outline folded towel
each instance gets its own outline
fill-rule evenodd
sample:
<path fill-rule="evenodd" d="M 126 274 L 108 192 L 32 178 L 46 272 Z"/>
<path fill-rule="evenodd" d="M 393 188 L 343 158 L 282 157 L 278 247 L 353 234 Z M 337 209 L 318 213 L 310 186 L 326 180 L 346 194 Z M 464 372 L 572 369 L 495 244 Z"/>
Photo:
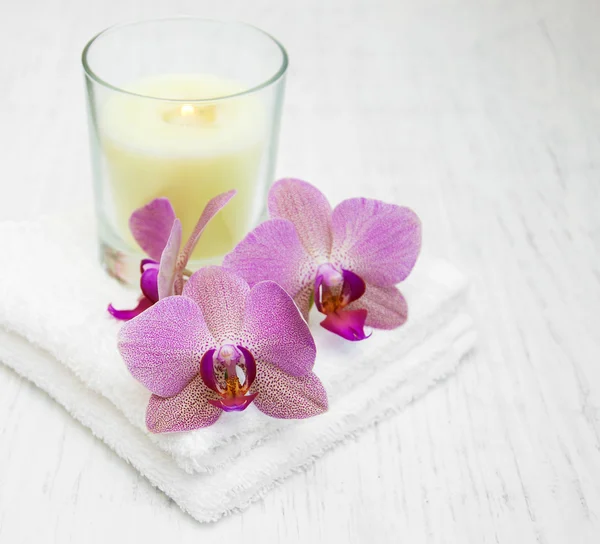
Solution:
<path fill-rule="evenodd" d="M 0 252 L 3 262 L 0 273 L 0 360 L 48 392 L 77 418 L 199 521 L 211 521 L 256 499 L 281 479 L 307 464 L 345 438 L 403 406 L 453 370 L 460 359 L 473 346 L 474 338 L 470 319 L 461 312 L 465 288 L 464 278 L 449 264 L 438 260 L 422 260 L 402 289 L 411 308 L 409 322 L 398 331 L 378 331 L 367 341 L 351 344 L 321 329 L 316 319 L 312 328 L 319 349 L 315 369 L 328 391 L 331 406 L 328 413 L 305 421 L 270 420 L 251 405 L 244 413 L 224 414 L 213 427 L 189 433 L 154 436 L 145 430 L 145 409 L 150 394 L 129 375 L 116 349 L 116 335 L 120 325 L 105 313 L 106 302 L 130 304 L 136 295 L 107 276 L 97 264 L 92 228 L 51 218 L 33 223 L 6 223 L 0 226 Z"/>

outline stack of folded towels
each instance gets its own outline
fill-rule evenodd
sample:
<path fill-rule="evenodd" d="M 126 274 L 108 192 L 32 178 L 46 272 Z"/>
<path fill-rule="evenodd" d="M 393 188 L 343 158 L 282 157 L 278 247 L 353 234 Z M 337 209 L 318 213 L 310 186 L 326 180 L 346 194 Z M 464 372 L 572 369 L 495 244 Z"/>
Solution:
<path fill-rule="evenodd" d="M 98 264 L 94 231 L 88 226 L 57 218 L 0 224 L 0 361 L 45 390 L 74 416 L 198 521 L 211 521 L 248 505 L 294 472 L 305 467 L 349 437 L 402 408 L 452 373 L 474 344 L 475 336 L 470 318 L 463 312 L 466 283 L 459 271 L 445 261 L 422 257 L 409 278 L 401 286 L 409 306 L 409 321 L 397 331 L 377 331 L 367 340 L 352 344 L 318 327 L 319 317 L 310 320 L 318 351 L 314 370 L 328 391 L 329 409 L 324 415 L 301 421 L 277 420 L 266 417 L 252 405 L 242 413 L 224 414 L 214 426 L 193 432 L 155 435 L 145 429 L 145 412 L 150 393 L 130 375 L 117 350 L 116 339 L 120 324 L 105 312 L 108 301 L 125 306 L 135 298 L 131 291 L 106 275 Z"/>

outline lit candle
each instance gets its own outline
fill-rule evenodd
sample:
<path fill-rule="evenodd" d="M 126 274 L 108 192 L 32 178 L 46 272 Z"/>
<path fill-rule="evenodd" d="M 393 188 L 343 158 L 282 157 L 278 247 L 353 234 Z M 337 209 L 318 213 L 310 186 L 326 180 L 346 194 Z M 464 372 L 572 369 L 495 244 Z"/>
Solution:
<path fill-rule="evenodd" d="M 239 194 L 210 222 L 193 255 L 193 259 L 211 259 L 227 253 L 247 232 L 260 204 L 255 185 L 257 181 L 265 137 L 265 124 L 263 108 L 257 98 L 251 95 L 243 95 L 222 100 L 216 98 L 242 93 L 245 89 L 237 83 L 212 76 L 194 75 L 166 75 L 138 81 L 125 89 L 137 95 L 171 100 L 159 100 L 121 93 L 110 98 L 101 115 L 100 124 L 101 142 L 110 179 L 116 222 L 122 236 L 134 245 L 128 230 L 128 219 L 132 211 L 157 197 L 168 197 L 182 223 L 184 239 L 190 234 L 205 204 L 215 195 L 235 188 Z"/>

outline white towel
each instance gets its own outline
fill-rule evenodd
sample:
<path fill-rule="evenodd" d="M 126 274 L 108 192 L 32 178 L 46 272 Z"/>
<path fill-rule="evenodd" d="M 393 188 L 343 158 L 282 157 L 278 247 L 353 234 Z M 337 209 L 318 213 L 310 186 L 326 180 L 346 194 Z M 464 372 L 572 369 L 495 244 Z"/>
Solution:
<path fill-rule="evenodd" d="M 224 414 L 214 426 L 190 433 L 153 435 L 145 431 L 144 416 L 149 393 L 129 375 L 116 349 L 116 335 L 120 325 L 104 312 L 108 302 L 131 304 L 136 295 L 107 276 L 98 265 L 92 228 L 53 218 L 33 223 L 6 223 L 0 226 L 0 360 L 48 392 L 77 418 L 199 521 L 212 521 L 251 502 L 295 470 L 300 469 L 349 436 L 405 405 L 452 371 L 460 360 L 473 346 L 474 336 L 470 319 L 461 312 L 465 289 L 465 279 L 445 261 L 422 260 L 402 287 L 411 311 L 408 324 L 395 332 L 376 331 L 369 340 L 351 344 L 323 330 L 314 319 L 312 329 L 319 349 L 315 369 L 328 391 L 330 406 L 328 413 L 305 421 L 282 421 L 267 418 L 252 406 L 243 413 Z"/>

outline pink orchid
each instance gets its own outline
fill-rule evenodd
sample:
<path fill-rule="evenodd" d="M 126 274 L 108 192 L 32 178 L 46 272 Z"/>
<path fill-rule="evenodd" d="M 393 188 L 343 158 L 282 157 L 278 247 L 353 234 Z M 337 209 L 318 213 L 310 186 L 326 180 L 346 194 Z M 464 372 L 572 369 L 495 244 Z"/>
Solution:
<path fill-rule="evenodd" d="M 229 201 L 237 192 L 233 190 L 214 197 L 206 205 L 193 231 L 183 249 L 181 247 L 182 227 L 169 200 L 165 198 L 157 198 L 132 213 L 129 222 L 130 229 L 136 241 L 150 258 L 141 260 L 141 275 L 140 284 L 142 295 L 139 299 L 137 307 L 131 310 L 117 310 L 110 304 L 107 310 L 117 319 L 128 320 L 138 315 L 166 296 L 183 293 L 184 274 L 188 261 L 204 230 L 210 221 Z"/>
<path fill-rule="evenodd" d="M 265 280 L 273 280 L 283 287 L 294 299 L 306 320 L 313 299 L 318 310 L 327 316 L 320 324 L 328 330 L 352 341 L 366 339 L 364 326 L 383 329 L 393 329 L 403 324 L 407 318 L 407 303 L 395 285 L 407 277 L 415 264 L 421 245 L 421 226 L 418 216 L 408 208 L 364 198 L 355 198 L 342 201 L 333 211 L 326 197 L 316 188 L 303 180 L 283 179 L 273 185 L 269 193 L 268 206 L 271 218 L 254 229 L 224 260 L 224 266 L 236 271 L 252 285 Z"/>
<path fill-rule="evenodd" d="M 147 409 L 146 422 L 149 431 L 156 433 L 194 430 L 214 424 L 223 411 L 241 411 L 253 402 L 259 410 L 272 417 L 289 419 L 311 417 L 327 410 L 327 396 L 321 382 L 312 372 L 316 354 L 316 348 L 309 329 L 293 301 L 279 285 L 271 281 L 259 282 L 251 288 L 239 275 L 220 267 L 206 267 L 194 273 L 183 287 L 183 296 L 169 296 L 161 300 L 121 328 L 118 345 L 121 354 L 131 374 L 153 393 Z"/>

